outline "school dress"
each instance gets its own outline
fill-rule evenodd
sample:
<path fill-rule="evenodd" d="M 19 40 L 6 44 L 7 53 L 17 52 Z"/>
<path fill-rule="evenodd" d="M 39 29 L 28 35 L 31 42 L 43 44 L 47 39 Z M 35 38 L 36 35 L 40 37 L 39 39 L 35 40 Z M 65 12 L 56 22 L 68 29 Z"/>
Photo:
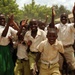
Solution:
<path fill-rule="evenodd" d="M 10 48 L 9 44 L 10 42 L 8 38 L 8 36 L 15 35 L 16 32 L 18 32 L 10 27 L 9 28 L 8 32 L 6 36 L 7 37 L 1 37 L 2 31 L 3 31 L 5 27 L 4 26 L 0 26 L 0 75 L 14 75 L 14 71 L 13 73 L 14 69 L 14 67 L 12 59 L 12 54 L 11 56 Z"/>

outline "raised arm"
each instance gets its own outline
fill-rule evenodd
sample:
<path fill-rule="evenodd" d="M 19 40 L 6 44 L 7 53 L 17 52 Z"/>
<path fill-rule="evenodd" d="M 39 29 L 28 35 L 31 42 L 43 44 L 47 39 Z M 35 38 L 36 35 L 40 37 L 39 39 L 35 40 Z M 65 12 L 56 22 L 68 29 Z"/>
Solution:
<path fill-rule="evenodd" d="M 72 10 L 74 21 L 74 29 L 75 27 L 75 4 L 74 2 L 73 10 Z"/>
<path fill-rule="evenodd" d="M 4 30 L 3 31 L 1 36 L 6 37 L 9 27 L 10 24 L 13 20 L 13 15 L 9 17 L 8 20 L 7 25 L 6 25 Z"/>
<path fill-rule="evenodd" d="M 22 20 L 21 23 L 20 28 L 17 34 L 19 36 L 21 33 L 23 28 L 27 23 L 28 19 L 26 20 Z"/>
<path fill-rule="evenodd" d="M 49 25 L 50 28 L 54 28 L 55 26 L 54 22 L 55 12 L 54 7 L 52 7 L 52 12 L 51 23 Z"/>

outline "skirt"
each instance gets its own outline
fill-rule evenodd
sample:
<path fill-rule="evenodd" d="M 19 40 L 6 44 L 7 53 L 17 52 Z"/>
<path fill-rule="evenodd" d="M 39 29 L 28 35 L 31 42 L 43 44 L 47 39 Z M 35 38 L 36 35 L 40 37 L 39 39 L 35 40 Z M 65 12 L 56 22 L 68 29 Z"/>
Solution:
<path fill-rule="evenodd" d="M 14 67 L 12 59 L 12 55 L 11 54 L 9 45 L 5 46 L 1 46 L 0 44 L 0 75 L 14 75 Z"/>

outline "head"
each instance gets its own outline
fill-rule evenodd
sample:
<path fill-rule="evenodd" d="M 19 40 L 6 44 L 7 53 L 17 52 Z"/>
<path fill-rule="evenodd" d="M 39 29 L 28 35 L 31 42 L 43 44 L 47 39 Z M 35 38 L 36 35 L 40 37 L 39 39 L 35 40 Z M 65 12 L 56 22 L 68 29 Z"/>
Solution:
<path fill-rule="evenodd" d="M 58 36 L 57 35 L 57 30 L 54 28 L 50 28 L 47 33 L 47 35 L 48 41 L 51 45 L 55 43 Z"/>
<path fill-rule="evenodd" d="M 44 30 L 46 25 L 44 21 L 38 21 L 38 25 L 40 29 Z"/>
<path fill-rule="evenodd" d="M 61 14 L 60 19 L 60 21 L 64 24 L 66 24 L 68 19 L 68 15 L 66 13 L 62 13 L 64 14 Z"/>
<path fill-rule="evenodd" d="M 21 35 L 24 36 L 27 30 L 26 25 L 27 27 L 27 24 L 23 26 L 22 26 L 22 22 L 26 20 L 22 20 L 21 19 L 19 28 L 21 28 L 21 26 L 23 27 L 22 30 Z"/>
<path fill-rule="evenodd" d="M 29 25 L 32 31 L 36 31 L 38 26 L 38 23 L 36 19 L 32 19 L 31 21 L 30 19 Z"/>
<path fill-rule="evenodd" d="M 5 26 L 5 21 L 6 23 L 5 19 L 5 16 L 2 14 L 0 14 L 0 25 Z"/>

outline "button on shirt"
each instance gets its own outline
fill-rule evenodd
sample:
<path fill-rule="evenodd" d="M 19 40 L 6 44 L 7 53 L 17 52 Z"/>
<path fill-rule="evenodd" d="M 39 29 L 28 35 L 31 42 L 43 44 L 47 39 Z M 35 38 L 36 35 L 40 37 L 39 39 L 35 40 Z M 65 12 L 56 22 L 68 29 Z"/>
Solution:
<path fill-rule="evenodd" d="M 31 31 L 27 31 L 24 38 L 24 39 L 27 43 L 29 39 L 30 41 L 31 39 L 32 43 L 30 47 L 30 51 L 34 52 L 38 52 L 36 48 L 40 43 L 42 41 L 46 39 L 46 34 L 43 30 L 39 29 L 38 29 L 36 37 L 34 39 L 31 35 Z"/>
<path fill-rule="evenodd" d="M 75 29 L 73 25 L 75 24 L 73 23 L 69 23 L 71 24 L 66 23 L 64 26 L 62 23 L 54 25 L 58 28 L 59 32 L 58 33 L 58 40 L 62 41 L 63 45 L 66 45 L 64 46 L 69 45 L 74 43 L 74 37 Z"/>
<path fill-rule="evenodd" d="M 58 62 L 59 58 L 59 51 L 60 53 L 64 53 L 64 51 L 63 46 L 61 42 L 56 40 L 55 44 L 51 45 L 50 44 L 47 39 L 43 41 L 37 46 L 37 49 L 40 53 L 41 51 L 41 61 L 48 62 L 51 64 L 56 63 Z"/>
<path fill-rule="evenodd" d="M 8 37 L 11 36 L 16 36 L 17 31 L 15 30 L 11 27 L 9 27 L 6 37 L 1 37 L 2 33 L 5 28 L 5 26 L 0 26 L 0 45 L 6 46 L 7 45 L 11 42 L 10 41 Z"/>

